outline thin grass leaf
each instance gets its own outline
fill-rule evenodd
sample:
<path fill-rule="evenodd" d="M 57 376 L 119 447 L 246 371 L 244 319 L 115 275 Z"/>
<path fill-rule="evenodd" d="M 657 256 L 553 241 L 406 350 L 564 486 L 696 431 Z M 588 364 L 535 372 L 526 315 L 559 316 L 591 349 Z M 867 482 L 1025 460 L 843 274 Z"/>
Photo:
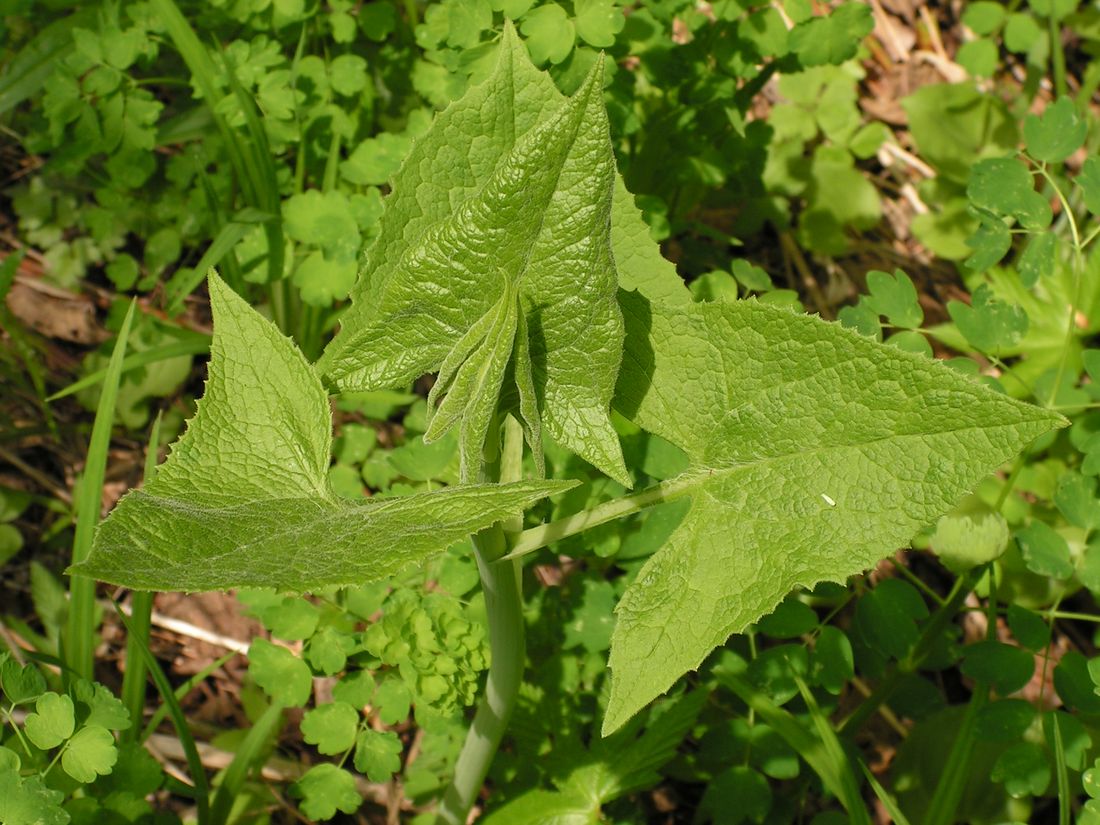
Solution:
<path fill-rule="evenodd" d="M 178 686 L 173 693 L 177 703 L 179 702 L 198 685 L 235 656 L 243 655 L 236 651 L 230 651 L 217 659 Z M 169 713 L 170 709 L 168 703 L 160 703 L 142 730 L 139 741 L 144 742 L 153 734 Z"/>
<path fill-rule="evenodd" d="M 865 777 L 895 825 L 910 825 L 909 821 L 898 806 L 896 800 L 881 784 L 862 761 L 859 761 L 859 765 Z"/>
<path fill-rule="evenodd" d="M 152 0 L 152 4 L 188 67 L 208 106 L 221 133 L 245 201 L 248 205 L 274 215 L 279 215 L 279 194 L 273 158 L 253 100 L 244 92 L 230 66 L 225 76 L 244 113 L 250 140 L 246 140 L 218 111 L 218 104 L 224 96 L 219 89 L 217 81 L 222 73 L 173 0 Z M 269 281 L 281 279 L 284 253 L 281 221 L 276 219 L 264 225 L 269 249 L 268 261 Z"/>
<path fill-rule="evenodd" d="M 134 741 L 138 738 L 140 727 L 139 723 L 143 716 L 145 704 L 145 692 L 147 671 L 139 647 L 148 647 L 154 593 L 145 591 L 133 592 L 131 599 L 131 624 L 133 631 L 126 638 L 126 664 L 121 692 L 122 701 L 129 711 L 132 724 L 123 734 L 124 738 Z M 151 428 L 146 454 L 144 479 L 151 480 L 156 473 L 162 416 L 159 411 Z"/>
<path fill-rule="evenodd" d="M 722 685 L 730 689 L 799 754 L 821 779 L 826 789 L 843 802 L 846 798 L 844 780 L 832 756 L 819 735 L 809 730 L 790 713 L 777 705 L 768 697 L 750 684 L 734 674 L 725 672 L 719 677 Z"/>
<path fill-rule="evenodd" d="M 139 645 L 137 648 L 158 690 L 164 707 L 168 709 L 185 755 L 194 786 L 197 818 L 198 825 L 210 825 L 209 799 L 210 795 L 210 787 L 197 748 L 181 706 L 162 668 L 147 646 Z M 116 611 L 128 634 L 133 635 L 133 629 L 129 620 L 116 602 Z"/>
<path fill-rule="evenodd" d="M 198 177 L 203 188 L 204 196 L 213 216 L 215 225 L 225 227 L 229 222 L 249 223 L 253 221 L 243 219 L 243 215 L 249 211 L 248 207 L 239 211 L 230 218 L 220 202 L 218 193 L 210 176 L 202 164 L 196 163 Z M 244 286 L 244 270 L 237 257 L 235 249 L 231 249 L 223 256 L 220 267 L 226 278 L 236 291 L 240 292 Z M 196 266 L 194 271 L 199 272 L 200 268 Z"/>
<path fill-rule="evenodd" d="M 231 91 L 244 114 L 248 141 L 242 142 L 241 150 L 250 179 L 254 200 L 250 205 L 276 217 L 264 223 L 264 230 L 268 243 L 268 282 L 273 285 L 283 279 L 285 244 L 280 213 L 280 195 L 274 158 L 255 100 L 244 89 L 237 78 L 235 67 L 226 59 L 226 75 Z M 279 325 L 286 331 L 285 326 Z"/>
<path fill-rule="evenodd" d="M 842 793 L 840 800 L 849 814 L 849 822 L 853 825 L 871 825 L 871 820 L 863 802 L 860 783 L 853 769 L 852 762 L 836 734 L 829 720 L 822 712 L 815 698 L 805 683 L 797 674 L 792 672 L 793 678 L 806 705 L 818 737 L 822 743 L 833 770 L 840 782 Z"/>
<path fill-rule="evenodd" d="M 232 805 L 241 793 L 251 768 L 260 762 L 266 748 L 282 727 L 284 706 L 280 701 L 273 701 L 257 721 L 253 724 L 223 776 L 221 783 L 216 792 L 211 810 L 211 825 L 226 825 L 232 810 Z"/>
<path fill-rule="evenodd" d="M 184 301 L 206 278 L 210 270 L 218 265 L 237 243 L 241 241 L 251 228 L 251 224 L 237 221 L 233 221 L 224 225 L 193 269 L 181 277 L 182 270 L 174 275 L 167 285 L 166 290 L 169 297 L 167 310 L 169 315 L 178 315 L 182 310 Z"/>
<path fill-rule="evenodd" d="M 0 79 L 0 115 L 3 115 L 40 91 L 54 70 L 57 60 L 73 48 L 72 28 L 90 25 L 95 18 L 95 8 L 88 7 L 48 25 L 35 35 L 11 61 Z"/>
<path fill-rule="evenodd" d="M 208 354 L 211 340 L 210 336 L 195 333 L 183 340 L 155 347 L 129 355 L 123 361 L 120 373 L 124 374 L 136 369 L 176 357 Z M 74 394 L 100 383 L 107 377 L 109 367 L 91 373 L 45 399 L 52 402 Z"/>
<path fill-rule="evenodd" d="M 25 250 L 21 249 L 6 256 L 0 264 L 0 306 L 5 301 L 14 281 L 15 276 L 25 256 Z"/>
<path fill-rule="evenodd" d="M 1068 773 L 1063 742 L 1058 715 L 1055 711 L 1051 716 L 1051 725 L 1053 732 L 1053 748 L 1055 759 L 1059 806 L 1059 825 L 1070 825 L 1073 800 L 1069 786 Z"/>
<path fill-rule="evenodd" d="M 128 338 L 137 303 L 131 302 L 109 362 L 97 408 L 85 466 L 76 500 L 76 526 L 72 554 L 73 564 L 83 562 L 91 551 L 95 529 L 100 517 L 101 495 L 122 368 Z M 96 632 L 95 611 L 95 579 L 74 574 L 70 584 L 70 604 L 65 641 L 66 650 L 63 657 L 74 674 L 90 680 L 94 678 L 93 658 Z"/>
<path fill-rule="evenodd" d="M 53 413 L 46 404 L 46 372 L 34 343 L 7 306 L 6 299 L 13 285 L 20 266 L 26 255 L 26 249 L 20 249 L 7 255 L 0 264 L 0 327 L 8 333 L 11 349 L 17 357 L 23 369 L 30 378 L 36 395 L 42 406 L 42 411 L 48 431 L 55 435 L 59 433 Z M 4 375 L 4 380 L 19 380 L 16 376 Z"/>
<path fill-rule="evenodd" d="M 955 821 L 955 815 L 968 775 L 968 768 L 975 739 L 974 733 L 978 712 L 986 704 L 988 697 L 988 686 L 980 681 L 976 684 L 948 758 L 934 792 L 923 825 L 952 825 Z"/>

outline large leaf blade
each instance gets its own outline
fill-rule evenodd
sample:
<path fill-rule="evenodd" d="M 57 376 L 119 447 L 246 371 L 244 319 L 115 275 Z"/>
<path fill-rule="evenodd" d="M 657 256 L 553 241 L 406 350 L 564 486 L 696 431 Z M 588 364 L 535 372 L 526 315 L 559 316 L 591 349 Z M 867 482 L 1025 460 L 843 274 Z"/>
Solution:
<path fill-rule="evenodd" d="M 170 590 L 206 590 L 245 586 L 270 586 L 282 590 L 301 591 L 380 579 L 422 560 L 475 531 L 526 508 L 540 498 L 573 485 L 568 482 L 521 482 L 510 485 L 473 485 L 360 504 L 339 500 L 326 483 L 331 447 L 331 420 L 327 393 L 298 348 L 214 275 L 210 282 L 215 329 L 207 388 L 195 417 L 154 479 L 144 489 L 129 493 L 100 527 L 90 557 L 73 571 L 137 589 Z"/>
<path fill-rule="evenodd" d="M 684 673 L 697 667 L 711 650 L 772 609 L 793 588 L 844 579 L 873 565 L 945 511 L 981 479 L 1039 435 L 1065 421 L 1058 415 L 1003 397 L 933 361 L 881 345 L 838 326 L 752 302 L 661 307 L 633 293 L 621 297 L 629 335 L 615 406 L 641 426 L 683 447 L 693 467 L 673 485 L 693 498 L 691 510 L 666 545 L 648 561 L 619 603 L 611 653 L 612 695 L 603 730 L 612 731 Z"/>

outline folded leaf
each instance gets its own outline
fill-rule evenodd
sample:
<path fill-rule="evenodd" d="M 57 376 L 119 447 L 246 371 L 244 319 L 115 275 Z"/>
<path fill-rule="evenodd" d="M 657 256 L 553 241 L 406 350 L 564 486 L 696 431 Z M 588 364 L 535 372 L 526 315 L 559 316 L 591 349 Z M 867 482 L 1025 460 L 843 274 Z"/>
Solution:
<path fill-rule="evenodd" d="M 1043 433 L 1066 422 L 1062 417 L 998 394 L 935 361 L 880 344 L 834 324 L 749 301 L 670 307 L 625 292 L 620 298 L 627 326 L 626 350 L 615 406 L 639 425 L 682 447 L 692 460 L 691 469 L 672 486 L 692 498 L 692 507 L 667 544 L 646 563 L 619 603 L 611 651 L 612 693 L 603 731 L 610 733 L 728 638 L 770 611 L 793 589 L 846 578 L 875 564 L 949 509 L 982 478 Z"/>
<path fill-rule="evenodd" d="M 342 390 L 365 390 L 396 386 L 441 367 L 478 325 L 486 326 L 508 287 L 518 291 L 520 311 L 512 344 L 503 353 L 504 327 L 491 336 L 477 329 L 474 338 L 486 350 L 469 349 L 463 360 L 486 368 L 479 381 L 447 386 L 451 394 L 471 395 L 519 397 L 518 411 L 534 453 L 541 454 L 539 434 L 543 425 L 555 439 L 618 480 L 629 483 L 618 442 L 607 416 L 622 346 L 621 320 L 615 299 L 616 284 L 641 287 L 670 300 L 687 295 L 674 270 L 648 239 L 648 230 L 615 171 L 601 91 L 602 69 L 597 65 L 573 99 L 563 99 L 548 76 L 535 68 L 508 23 L 494 74 L 437 117 L 430 131 L 416 143 L 395 180 L 380 229 L 338 334 L 317 365 L 323 376 Z M 476 419 L 467 426 L 469 444 L 483 428 L 482 404 L 460 397 L 450 406 Z M 500 355 L 512 355 L 515 387 L 500 385 Z M 449 426 L 458 426 L 462 416 L 444 419 Z"/>
<path fill-rule="evenodd" d="M 331 421 L 328 397 L 314 371 L 296 347 L 214 275 L 209 282 L 215 327 L 206 393 L 193 420 L 163 466 L 145 488 L 128 494 L 99 528 L 91 555 L 73 571 L 137 589 L 205 590 L 264 585 L 294 592 L 381 579 L 424 559 L 487 525 L 521 511 L 542 497 L 572 486 L 571 482 L 523 482 L 507 485 L 474 485 L 357 504 L 337 498 L 326 481 L 331 445 Z"/>

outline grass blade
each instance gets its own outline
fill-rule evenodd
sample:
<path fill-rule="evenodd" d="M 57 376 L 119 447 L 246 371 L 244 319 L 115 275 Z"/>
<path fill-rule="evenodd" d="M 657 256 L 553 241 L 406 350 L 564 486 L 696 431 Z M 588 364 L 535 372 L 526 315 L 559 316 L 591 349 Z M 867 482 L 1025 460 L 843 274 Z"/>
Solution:
<path fill-rule="evenodd" d="M 133 592 L 131 599 L 131 631 L 126 640 L 126 665 L 121 692 L 122 701 L 129 711 L 132 724 L 123 734 L 124 738 L 137 740 L 145 705 L 146 672 L 145 663 L 138 646 L 148 647 L 154 593 L 144 592 Z M 151 480 L 156 473 L 162 416 L 158 411 L 151 430 L 146 455 L 144 474 L 145 481 Z"/>
<path fill-rule="evenodd" d="M 237 221 L 232 221 L 224 225 L 193 269 L 181 279 L 178 272 L 169 282 L 166 289 L 169 297 L 167 310 L 170 315 L 176 315 L 181 312 L 184 299 L 194 291 L 207 276 L 209 270 L 217 266 L 225 255 L 229 253 L 238 242 L 242 240 L 251 228 L 251 224 Z"/>
<path fill-rule="evenodd" d="M 85 560 L 91 550 L 95 529 L 100 518 L 101 495 L 122 368 L 128 338 L 137 303 L 131 302 L 108 365 L 101 396 L 97 408 L 85 466 L 76 500 L 76 527 L 71 560 L 74 564 Z M 74 674 L 89 679 L 94 679 L 93 656 L 96 636 L 95 615 L 95 580 L 84 576 L 73 575 L 70 584 L 70 607 L 64 640 L 66 649 L 63 657 Z"/>
<path fill-rule="evenodd" d="M 203 355 L 209 352 L 211 338 L 207 335 L 196 334 L 174 343 L 159 346 L 131 354 L 122 361 L 121 373 L 125 374 L 135 369 L 172 358 L 188 355 Z M 50 396 L 47 400 L 54 401 L 71 395 L 98 384 L 107 377 L 109 367 L 91 373 Z"/>
<path fill-rule="evenodd" d="M 718 678 L 723 685 L 731 690 L 799 754 L 821 779 L 827 790 L 840 800 L 847 810 L 852 823 L 871 823 L 858 791 L 858 782 L 853 793 L 854 778 L 850 762 L 833 733 L 835 747 L 831 748 L 822 738 L 819 729 L 811 731 L 789 712 L 775 704 L 772 700 L 740 677 L 727 671 L 722 673 Z M 839 757 L 835 748 L 840 748 Z"/>
<path fill-rule="evenodd" d="M 272 737 L 277 735 L 282 725 L 284 705 L 275 700 L 252 726 L 225 772 L 215 795 L 211 811 L 211 825 L 224 825 L 228 820 L 234 800 L 238 797 L 252 767 L 259 762 Z"/>
<path fill-rule="evenodd" d="M 248 205 L 277 217 L 265 224 L 268 246 L 268 280 L 273 285 L 282 279 L 284 244 L 280 213 L 280 198 L 274 163 L 263 126 L 252 99 L 240 86 L 231 67 L 223 74 L 173 0 L 150 0 L 188 67 L 207 104 L 222 135 L 244 199 Z M 224 76 L 245 116 L 249 138 L 245 139 L 218 111 L 218 104 L 225 96 L 218 86 L 218 77 Z M 285 313 L 276 311 L 276 319 L 287 333 Z"/>
<path fill-rule="evenodd" d="M 955 814 L 969 775 L 968 768 L 975 738 L 974 733 L 978 713 L 987 702 L 988 696 L 988 684 L 977 682 L 942 773 L 936 787 L 924 821 L 926 825 L 952 825 L 955 821 Z"/>
<path fill-rule="evenodd" d="M 841 802 L 849 813 L 849 822 L 864 825 L 871 825 L 871 820 L 863 802 L 860 783 L 853 769 L 852 762 L 828 719 L 821 710 L 815 698 L 803 680 L 793 673 L 795 682 L 806 705 L 818 737 L 824 747 L 825 752 L 840 783 L 842 790 Z"/>
<path fill-rule="evenodd" d="M 198 825 L 209 825 L 210 819 L 209 801 L 210 795 L 210 787 L 197 748 L 181 706 L 163 670 L 146 645 L 137 645 L 137 649 L 144 661 L 145 665 L 157 688 L 164 706 L 171 717 L 185 755 L 194 786 Z M 128 634 L 134 636 L 134 628 L 117 603 L 115 609 Z"/>
<path fill-rule="evenodd" d="M 85 8 L 46 26 L 32 38 L 12 60 L 0 80 L 0 115 L 4 114 L 40 91 L 54 70 L 56 62 L 73 48 L 72 29 L 78 26 L 87 26 L 95 19 L 94 8 Z"/>
<path fill-rule="evenodd" d="M 189 678 L 174 690 L 173 694 L 177 703 L 201 682 L 239 653 L 232 651 L 223 655 Z M 156 709 L 142 730 L 138 741 L 144 742 L 154 733 L 169 712 L 169 707 L 167 703 L 162 703 Z"/>
<path fill-rule="evenodd" d="M 247 164 L 247 173 L 250 177 L 255 200 L 251 205 L 276 216 L 280 214 L 280 197 L 276 171 L 267 135 L 254 100 L 239 83 L 234 66 L 227 60 L 227 77 L 230 88 L 244 114 L 249 140 L 242 143 L 241 154 Z M 277 217 L 263 224 L 268 246 L 268 286 L 270 291 L 273 320 L 285 334 L 292 334 L 293 312 L 283 276 L 285 245 L 281 220 Z"/>
<path fill-rule="evenodd" d="M 1052 711 L 1050 717 L 1053 739 L 1052 747 L 1055 757 L 1059 807 L 1059 825 L 1070 825 L 1073 799 L 1069 787 L 1068 773 L 1063 740 L 1057 711 Z"/>
<path fill-rule="evenodd" d="M 861 760 L 859 764 L 865 777 L 895 825 L 910 825 L 909 821 L 898 806 L 896 800 L 881 784 Z"/>

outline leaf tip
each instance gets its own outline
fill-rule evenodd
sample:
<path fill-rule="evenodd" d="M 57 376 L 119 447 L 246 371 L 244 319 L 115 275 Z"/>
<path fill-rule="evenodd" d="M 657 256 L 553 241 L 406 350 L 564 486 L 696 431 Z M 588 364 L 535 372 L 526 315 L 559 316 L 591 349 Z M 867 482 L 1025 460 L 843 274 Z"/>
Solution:
<path fill-rule="evenodd" d="M 613 734 L 621 728 L 647 704 L 648 700 L 638 701 L 636 696 L 624 696 L 625 690 L 621 687 L 622 681 L 616 678 L 612 670 L 611 678 L 611 693 L 601 727 L 601 737 L 605 738 Z"/>

